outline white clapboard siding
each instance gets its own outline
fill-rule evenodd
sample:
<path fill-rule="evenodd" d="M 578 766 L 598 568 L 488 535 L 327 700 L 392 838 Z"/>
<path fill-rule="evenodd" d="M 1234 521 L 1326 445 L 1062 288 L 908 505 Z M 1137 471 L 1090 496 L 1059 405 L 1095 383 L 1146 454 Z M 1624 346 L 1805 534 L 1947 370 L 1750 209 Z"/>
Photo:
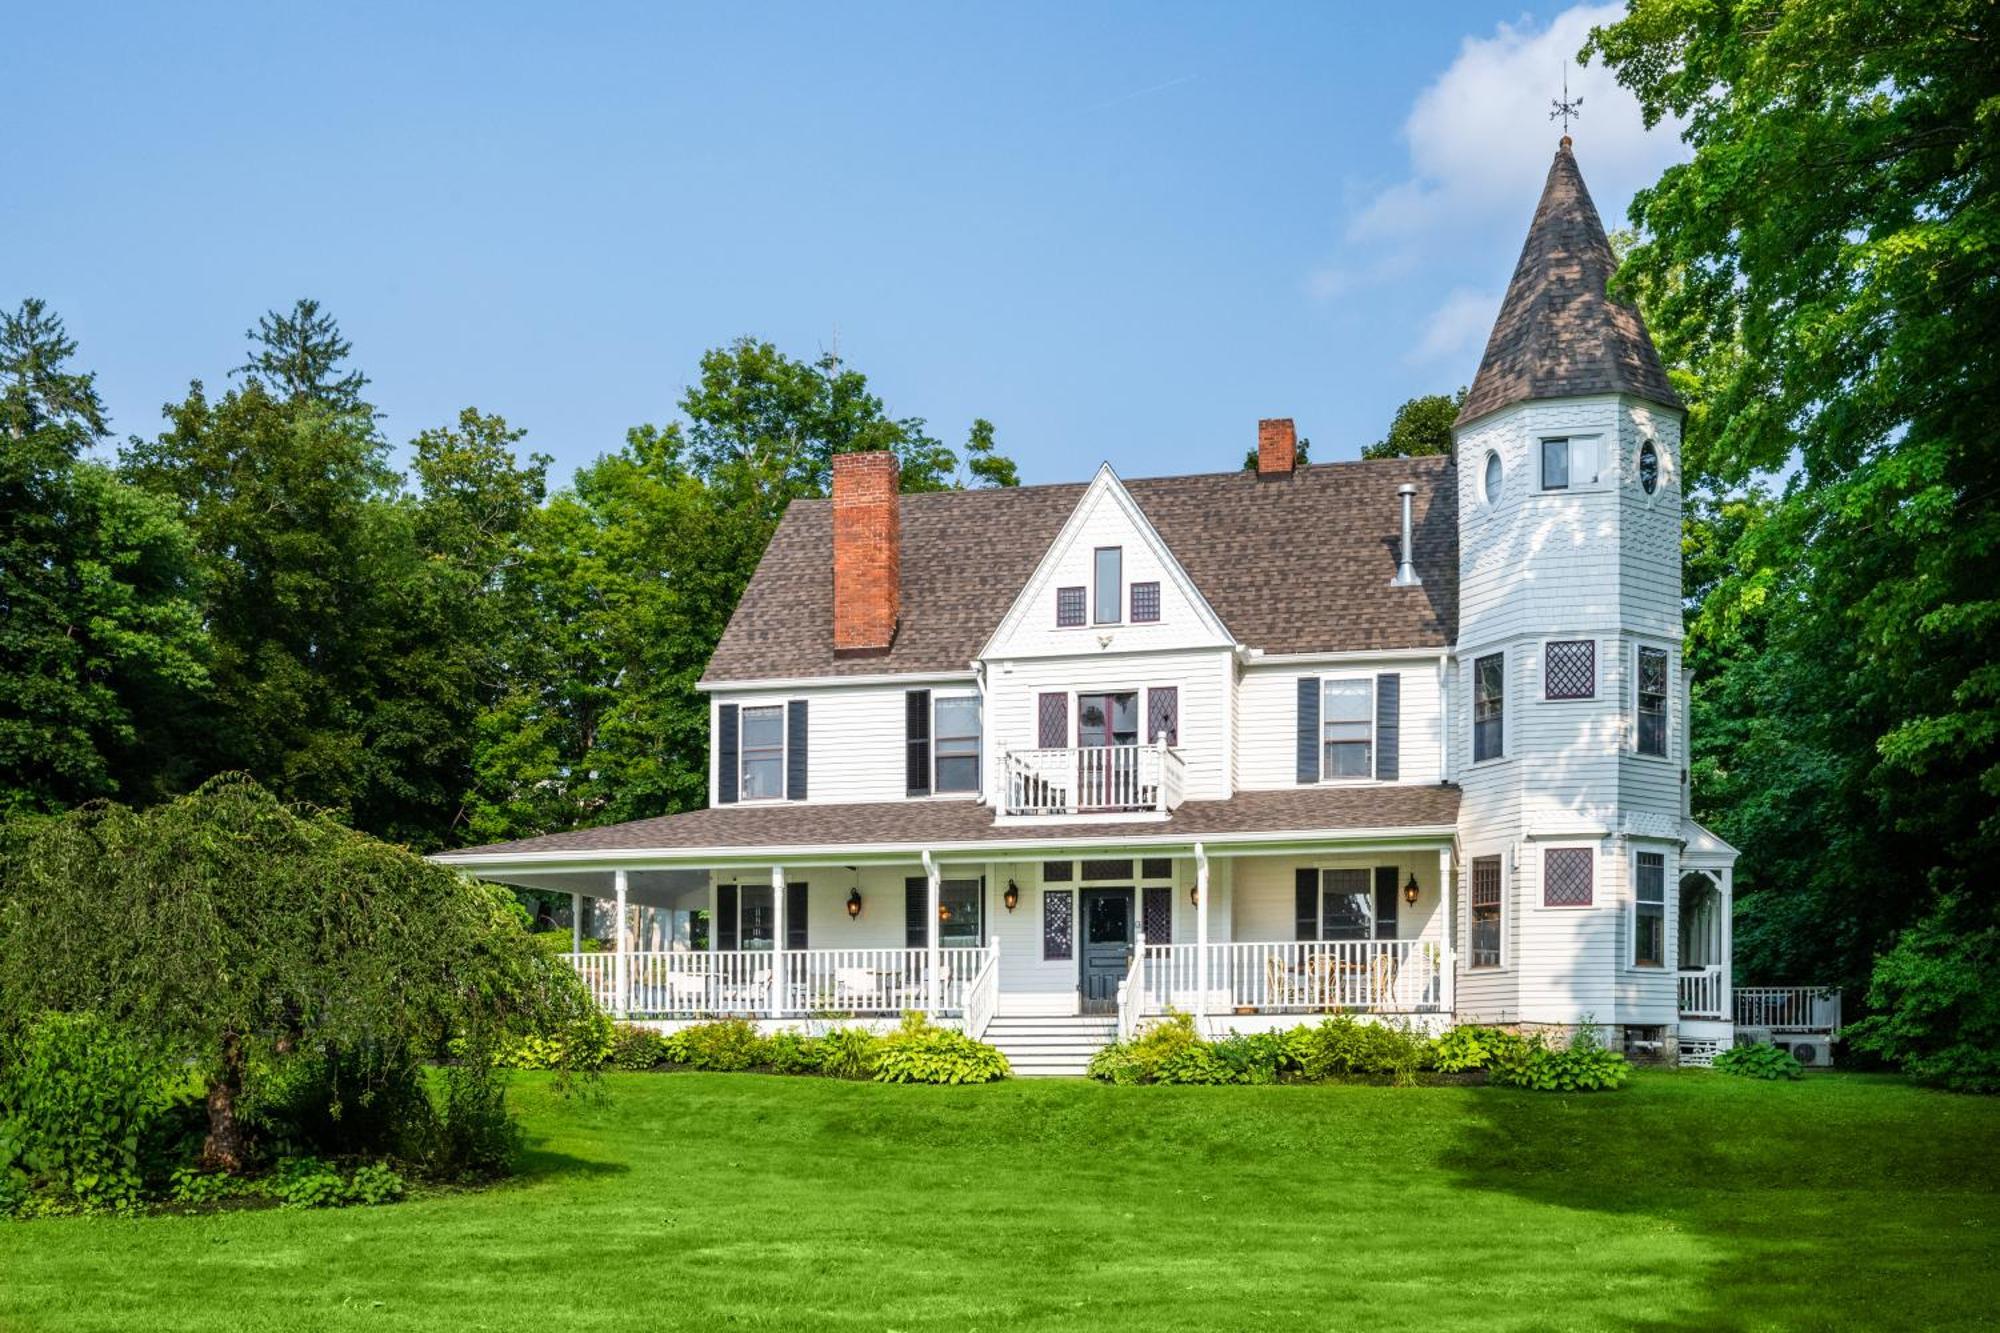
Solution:
<path fill-rule="evenodd" d="M 1297 682 L 1300 677 L 1374 679 L 1379 673 L 1394 672 L 1400 675 L 1399 781 L 1406 784 L 1433 784 L 1440 780 L 1439 764 L 1441 719 L 1436 656 L 1359 660 L 1331 660 L 1318 664 L 1252 664 L 1243 670 L 1238 684 L 1237 781 L 1242 790 L 1291 788 L 1297 785 Z"/>
<path fill-rule="evenodd" d="M 786 704 L 795 699 L 805 700 L 808 708 L 808 767 L 807 801 L 819 804 L 908 800 L 905 768 L 906 690 L 929 689 L 934 695 L 954 693 L 976 694 L 976 685 L 969 679 L 934 679 L 915 676 L 892 685 L 828 686 L 763 690 L 717 691 L 711 702 L 711 804 L 715 804 L 719 750 L 713 716 L 724 703 L 747 707 Z M 976 799 L 976 794 L 968 793 L 962 799 Z"/>

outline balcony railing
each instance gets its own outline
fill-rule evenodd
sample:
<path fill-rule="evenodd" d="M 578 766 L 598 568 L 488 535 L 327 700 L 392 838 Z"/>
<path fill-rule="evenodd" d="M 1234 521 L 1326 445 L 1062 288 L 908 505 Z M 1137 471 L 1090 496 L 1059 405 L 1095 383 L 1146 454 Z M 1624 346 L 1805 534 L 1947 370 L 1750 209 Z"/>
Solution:
<path fill-rule="evenodd" d="M 1699 967 L 1681 969 L 1678 975 L 1678 1009 L 1682 1017 L 1721 1020 L 1726 1016 L 1724 991 L 1721 966 L 1712 964 Z"/>
<path fill-rule="evenodd" d="M 1005 814 L 1035 816 L 1111 813 L 1168 813 L 1182 803 L 1185 783 L 1184 763 L 1178 750 L 1161 743 L 1149 746 L 1139 745 L 1011 750 L 1005 754 L 1004 770 L 1006 775 Z"/>
<path fill-rule="evenodd" d="M 1837 988 L 1805 987 L 1738 987 L 1733 997 L 1735 1022 L 1740 1026 L 1768 1028 L 1780 1031 L 1809 1033 L 1837 1031 L 1842 1026 L 1841 991 Z"/>

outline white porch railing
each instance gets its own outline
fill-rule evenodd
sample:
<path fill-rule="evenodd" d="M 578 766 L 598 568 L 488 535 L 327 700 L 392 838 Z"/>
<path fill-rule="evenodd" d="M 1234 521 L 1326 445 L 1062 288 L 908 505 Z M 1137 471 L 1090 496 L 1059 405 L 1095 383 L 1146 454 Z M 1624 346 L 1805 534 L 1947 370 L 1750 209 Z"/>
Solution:
<path fill-rule="evenodd" d="M 1051 815 L 1122 812 L 1170 812 L 1182 801 L 1185 787 L 1184 762 L 1178 750 L 1161 744 L 1010 750 L 1003 756 L 1007 784 L 1005 812 L 1010 815 Z"/>
<path fill-rule="evenodd" d="M 1386 1013 L 1437 1012 L 1442 1006 L 1442 949 L 1433 941 L 1313 941 L 1209 944 L 1207 1013 L 1349 1010 Z M 1197 1008 L 1200 945 L 1145 945 L 1137 978 L 1140 1013 L 1155 1014 L 1171 1009 L 1190 1013 Z"/>
<path fill-rule="evenodd" d="M 755 950 L 628 953 L 628 995 L 617 995 L 616 952 L 566 954 L 599 1005 L 612 1013 L 681 1016 L 803 1016 L 818 1015 L 892 1016 L 910 1008 L 950 1016 L 964 1013 L 970 984 L 993 951 L 975 946 L 939 949 L 936 1006 L 932 1008 L 928 949 Z"/>
<path fill-rule="evenodd" d="M 1138 936 L 1128 972 L 1117 988 L 1117 1040 L 1128 1041 L 1136 1034 L 1145 1005 L 1143 975 L 1147 948 L 1143 931 Z"/>
<path fill-rule="evenodd" d="M 1734 996 L 1734 1019 L 1737 1025 L 1800 1032 L 1836 1032 L 1841 1025 L 1841 991 L 1836 988 L 1802 987 L 1738 987 Z"/>
<path fill-rule="evenodd" d="M 1678 974 L 1678 1013 L 1683 1017 L 1722 1020 L 1726 1014 L 1722 970 L 1721 966 L 1712 964 L 1696 968 L 1681 969 Z"/>
<path fill-rule="evenodd" d="M 977 970 L 966 985 L 963 1004 L 963 1023 L 966 1034 L 976 1040 L 981 1039 L 998 1008 L 999 940 L 996 935 L 990 948 L 981 952 L 985 955 L 977 964 Z"/>

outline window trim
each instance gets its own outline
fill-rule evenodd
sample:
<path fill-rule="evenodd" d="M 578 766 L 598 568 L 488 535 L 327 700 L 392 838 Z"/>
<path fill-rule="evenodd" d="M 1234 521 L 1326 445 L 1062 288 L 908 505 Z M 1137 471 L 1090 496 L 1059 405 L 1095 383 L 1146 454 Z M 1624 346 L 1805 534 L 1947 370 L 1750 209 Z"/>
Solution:
<path fill-rule="evenodd" d="M 1590 911 L 1597 907 L 1600 901 L 1598 876 L 1599 848 L 1594 842 L 1550 842 L 1541 844 L 1541 864 L 1538 869 L 1539 891 L 1536 900 L 1538 910 L 1557 912 Z M 1548 898 L 1548 852 L 1568 850 L 1580 851 L 1588 853 L 1590 870 L 1590 901 L 1583 903 L 1549 903 Z"/>
<path fill-rule="evenodd" d="M 1324 862 L 1307 862 L 1317 876 L 1317 895 L 1315 903 L 1315 943 L 1350 943 L 1373 942 L 1379 940 L 1379 921 L 1375 910 L 1373 866 L 1356 866 L 1351 864 Z M 1365 887 L 1361 896 L 1365 900 L 1368 922 L 1368 934 L 1360 940 L 1332 940 L 1325 935 L 1325 912 L 1327 889 L 1326 875 L 1333 870 L 1363 875 Z"/>
<path fill-rule="evenodd" d="M 1123 625 L 1125 580 L 1124 575 L 1122 546 L 1094 546 L 1089 610 L 1090 624 L 1095 627 Z M 1107 618 L 1100 615 L 1105 606 L 1106 599 L 1102 576 L 1102 558 L 1107 553 L 1115 554 L 1117 564 L 1115 576 L 1116 586 L 1111 590 L 1110 605 L 1113 614 Z"/>
<path fill-rule="evenodd" d="M 1634 454 L 1634 480 L 1648 503 L 1657 499 L 1661 483 L 1665 480 L 1664 471 L 1663 452 L 1651 436 L 1641 437 L 1640 445 Z M 1644 467 L 1645 454 L 1651 450 L 1654 462 L 1654 484 L 1649 487 L 1645 484 Z"/>
<path fill-rule="evenodd" d="M 973 885 L 973 900 L 976 919 L 976 931 L 973 945 L 945 944 L 944 921 L 939 922 L 938 937 L 940 947 L 981 947 L 985 942 L 985 933 L 989 922 L 985 875 L 975 875 L 940 875 L 939 886 L 939 904 L 944 905 L 944 884 L 949 883 Z"/>
<path fill-rule="evenodd" d="M 928 796 L 958 799 L 968 796 L 977 797 L 982 796 L 985 775 L 984 754 L 984 718 L 980 695 L 975 691 L 941 693 L 934 689 L 931 693 L 931 719 L 930 742 L 931 788 Z M 939 780 L 940 743 L 942 736 L 939 727 L 939 703 L 949 701 L 955 701 L 972 700 L 978 717 L 972 736 L 975 775 L 972 787 L 944 789 Z M 945 756 L 961 759 L 964 755 Z"/>
<path fill-rule="evenodd" d="M 1466 954 L 1468 971 L 1489 972 L 1505 972 L 1509 966 L 1507 931 L 1508 905 L 1508 854 L 1503 851 L 1470 857 L 1467 861 L 1467 876 L 1465 890 L 1466 912 Z M 1477 956 L 1473 941 L 1476 875 L 1479 862 L 1491 860 L 1499 866 L 1499 894 L 1496 922 L 1497 946 L 1495 950 L 1496 962 L 1484 964 L 1471 961 Z"/>
<path fill-rule="evenodd" d="M 1595 636 L 1584 635 L 1572 638 L 1547 637 L 1541 640 L 1538 661 L 1541 680 L 1541 692 L 1537 702 L 1556 704 L 1594 702 L 1600 699 L 1602 692 L 1601 654 L 1598 650 L 1600 642 Z M 1548 656 L 1551 646 L 1578 644 L 1589 644 L 1591 656 L 1591 692 L 1583 695 L 1551 695 Z"/>
<path fill-rule="evenodd" d="M 1603 489 L 1605 472 L 1603 437 L 1595 433 L 1537 436 L 1537 494 L 1551 496 Z M 1565 446 L 1565 480 L 1561 486 L 1548 485 L 1548 447 L 1559 443 Z M 1582 475 L 1577 465 L 1577 449 L 1585 444 L 1592 450 L 1592 466 L 1587 475 Z"/>
<path fill-rule="evenodd" d="M 1086 628 L 1089 623 L 1090 601 L 1090 589 L 1085 585 L 1063 585 L 1056 588 L 1056 606 L 1055 627 L 1059 629 L 1073 629 Z M 1063 594 L 1072 592 L 1077 594 L 1080 604 L 1077 618 L 1073 621 L 1064 619 Z"/>
<path fill-rule="evenodd" d="M 1349 785 L 1378 781 L 1375 777 L 1378 746 L 1377 726 L 1379 719 L 1376 678 L 1373 674 L 1323 676 L 1319 678 L 1320 714 L 1318 743 L 1321 784 Z M 1367 689 L 1368 701 L 1366 722 L 1368 730 L 1366 772 L 1360 775 L 1340 775 L 1332 772 L 1327 753 L 1329 726 L 1336 725 L 1329 717 L 1328 690 L 1333 685 L 1349 685 L 1361 683 Z M 1354 744 L 1351 740 L 1336 743 Z M 1339 725 L 1355 725 L 1350 722 Z"/>
<path fill-rule="evenodd" d="M 1129 581 L 1126 586 L 1128 623 L 1135 625 L 1142 624 L 1157 624 L 1161 622 L 1161 582 L 1156 579 Z M 1141 588 L 1151 588 L 1152 615 L 1143 617 L 1139 614 L 1138 593 Z"/>
<path fill-rule="evenodd" d="M 1480 480 L 1481 500 L 1489 508 L 1497 506 L 1504 494 L 1506 469 L 1504 460 L 1497 449 L 1489 448 L 1482 459 Z M 1492 474 L 1495 470 L 1495 464 L 1499 473 L 1498 484 L 1493 484 Z"/>
<path fill-rule="evenodd" d="M 1651 973 L 1667 971 L 1668 940 L 1667 925 L 1667 873 L 1665 849 L 1633 847 L 1630 861 L 1631 889 L 1627 903 L 1627 937 L 1630 943 L 1625 951 L 1624 965 L 1629 969 Z M 1660 926 L 1660 959 L 1648 962 L 1637 959 L 1640 877 L 1639 869 L 1641 857 L 1656 856 L 1660 862 L 1660 896 L 1658 902 Z"/>
<path fill-rule="evenodd" d="M 771 704 L 739 705 L 738 716 L 737 803 L 770 803 L 788 801 L 789 747 L 787 742 L 788 700 L 781 700 Z M 774 713 L 778 718 L 779 740 L 776 746 L 779 776 L 776 796 L 754 796 L 749 794 L 746 778 L 752 748 L 747 743 L 747 714 L 766 711 Z M 761 757 L 768 759 L 770 746 L 758 747 Z"/>
<path fill-rule="evenodd" d="M 1470 716 L 1469 736 L 1471 757 L 1470 764 L 1475 766 L 1505 761 L 1508 757 L 1506 720 L 1508 696 L 1508 675 L 1507 652 L 1503 649 L 1496 652 L 1478 655 L 1471 660 L 1471 677 L 1467 691 Z M 1499 724 L 1500 741 L 1495 752 L 1482 757 L 1479 752 L 1480 736 L 1479 696 L 1481 664 L 1497 659 L 1500 663 L 1499 674 L 1500 685 L 1496 718 Z"/>
<path fill-rule="evenodd" d="M 1632 678 L 1633 684 L 1631 724 L 1632 742 L 1630 752 L 1634 757 L 1655 762 L 1674 763 L 1673 726 L 1674 671 L 1672 651 L 1663 645 L 1639 642 L 1634 644 L 1632 660 Z M 1660 706 L 1662 749 L 1657 753 L 1641 748 L 1642 688 L 1642 654 L 1656 651 L 1663 659 L 1663 689 L 1660 693 Z"/>

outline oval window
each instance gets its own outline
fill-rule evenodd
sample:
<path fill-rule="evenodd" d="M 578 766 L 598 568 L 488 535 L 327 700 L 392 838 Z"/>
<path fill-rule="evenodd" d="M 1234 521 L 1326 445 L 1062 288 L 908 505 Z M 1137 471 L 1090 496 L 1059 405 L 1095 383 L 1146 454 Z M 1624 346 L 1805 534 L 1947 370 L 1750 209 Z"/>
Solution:
<path fill-rule="evenodd" d="M 1648 440 L 1643 443 L 1639 454 L 1638 465 L 1639 478 L 1643 491 L 1648 494 L 1654 493 L 1657 487 L 1659 478 L 1659 460 L 1654 443 Z"/>
<path fill-rule="evenodd" d="M 1501 491 L 1503 474 L 1501 460 L 1497 452 L 1490 450 L 1486 456 L 1484 467 L 1484 499 L 1489 504 L 1497 503 Z"/>

